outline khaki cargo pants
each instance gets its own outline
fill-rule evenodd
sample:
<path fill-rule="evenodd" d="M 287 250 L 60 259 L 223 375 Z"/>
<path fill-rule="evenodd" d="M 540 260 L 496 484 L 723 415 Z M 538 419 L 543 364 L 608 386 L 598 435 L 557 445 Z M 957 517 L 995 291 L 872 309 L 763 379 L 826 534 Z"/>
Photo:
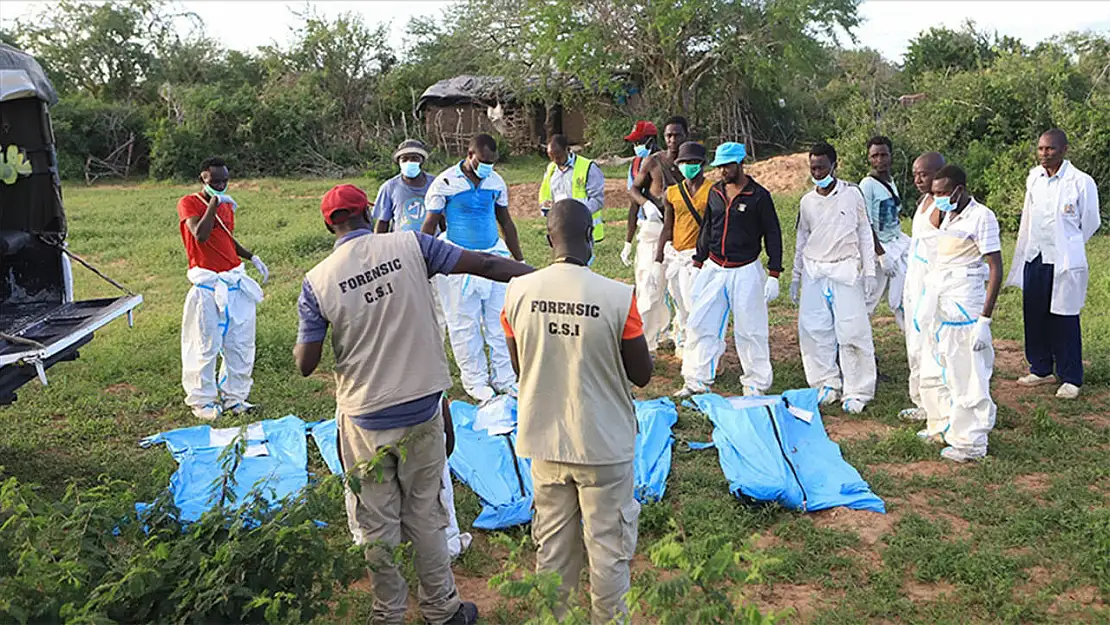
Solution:
<path fill-rule="evenodd" d="M 640 505 L 634 498 L 634 470 L 632 462 L 610 465 L 580 465 L 533 460 L 531 468 L 534 488 L 534 514 L 532 534 L 537 547 L 537 572 L 557 572 L 562 578 L 560 593 L 564 602 L 577 585 L 584 562 L 584 555 L 588 557 L 591 601 L 591 622 L 596 625 L 628 621 L 624 597 L 630 589 L 630 563 L 635 553 Z"/>
<path fill-rule="evenodd" d="M 346 491 L 346 511 L 355 543 L 366 546 L 366 558 L 371 569 L 374 597 L 371 622 L 381 625 L 399 625 L 404 623 L 408 599 L 408 586 L 398 567 L 391 563 L 393 550 L 403 541 L 412 543 L 415 553 L 415 567 L 419 580 L 418 600 L 422 614 L 430 623 L 444 623 L 457 612 L 460 602 L 452 571 L 446 536 L 448 513 L 440 498 L 446 453 L 443 435 L 444 425 L 442 412 L 438 412 L 434 418 L 416 426 L 386 430 L 370 430 L 359 427 L 342 415 L 338 416 L 339 452 L 345 473 L 353 471 L 360 479 L 360 492 Z M 386 446 L 392 446 L 369 472 L 358 464 L 368 461 Z M 402 462 L 399 447 L 405 448 L 405 458 Z"/>

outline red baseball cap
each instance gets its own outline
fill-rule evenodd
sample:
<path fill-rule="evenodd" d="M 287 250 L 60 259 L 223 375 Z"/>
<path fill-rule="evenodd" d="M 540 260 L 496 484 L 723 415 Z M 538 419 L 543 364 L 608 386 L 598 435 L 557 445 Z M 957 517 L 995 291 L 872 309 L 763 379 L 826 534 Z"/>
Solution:
<path fill-rule="evenodd" d="M 321 211 L 326 223 L 333 225 L 344 222 L 349 216 L 344 216 L 337 220 L 332 218 L 334 212 L 344 210 L 353 213 L 360 213 L 369 207 L 368 197 L 364 191 L 354 185 L 348 184 L 342 184 L 334 187 L 325 194 L 321 203 Z"/>
<path fill-rule="evenodd" d="M 637 120 L 631 133 L 624 137 L 625 141 L 637 142 L 649 137 L 658 135 L 658 131 L 656 127 L 652 122 L 644 120 Z"/>

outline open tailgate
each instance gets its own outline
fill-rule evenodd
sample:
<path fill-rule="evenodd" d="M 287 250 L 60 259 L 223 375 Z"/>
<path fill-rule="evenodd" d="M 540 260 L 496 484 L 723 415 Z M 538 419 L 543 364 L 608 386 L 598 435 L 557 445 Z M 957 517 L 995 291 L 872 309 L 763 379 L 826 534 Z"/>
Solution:
<path fill-rule="evenodd" d="M 33 367 L 41 381 L 46 384 L 45 369 L 64 352 L 88 342 L 94 332 L 115 319 L 128 314 L 142 302 L 142 295 L 135 294 L 114 298 L 105 298 L 79 301 L 53 306 L 37 315 L 18 320 L 18 326 L 4 330 L 17 340 L 0 339 L 0 370 L 12 365 Z M 4 381 L 0 379 L 0 387 Z"/>

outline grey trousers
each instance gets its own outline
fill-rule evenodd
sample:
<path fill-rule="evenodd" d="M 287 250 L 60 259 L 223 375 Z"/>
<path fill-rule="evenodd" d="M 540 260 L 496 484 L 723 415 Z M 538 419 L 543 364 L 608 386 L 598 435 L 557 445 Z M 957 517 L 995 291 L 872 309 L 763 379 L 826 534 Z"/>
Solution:
<path fill-rule="evenodd" d="M 341 414 L 338 419 L 339 449 L 345 473 L 360 477 L 359 492 L 346 491 L 346 505 L 348 520 L 356 544 L 364 545 L 373 581 L 373 622 L 382 625 L 400 625 L 404 623 L 408 597 L 408 585 L 392 559 L 393 550 L 403 541 L 412 543 L 415 553 L 415 567 L 419 580 L 418 600 L 422 614 L 430 623 L 445 623 L 459 610 L 460 602 L 452 571 L 446 536 L 449 516 L 440 497 L 446 454 L 443 436 L 444 425 L 442 412 L 438 412 L 433 419 L 415 426 L 386 430 L 370 430 L 359 427 Z M 365 464 L 381 452 L 381 457 L 374 468 L 368 470 Z M 405 458 L 401 459 L 401 448 L 405 449 Z"/>

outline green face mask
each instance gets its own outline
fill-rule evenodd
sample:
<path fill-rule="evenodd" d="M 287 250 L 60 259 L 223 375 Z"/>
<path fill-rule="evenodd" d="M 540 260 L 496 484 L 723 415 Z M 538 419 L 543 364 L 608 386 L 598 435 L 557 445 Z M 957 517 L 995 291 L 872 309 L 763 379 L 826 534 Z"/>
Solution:
<path fill-rule="evenodd" d="M 702 168 L 702 164 L 698 163 L 683 163 L 678 165 L 682 174 L 687 180 L 691 180 L 697 177 Z"/>

